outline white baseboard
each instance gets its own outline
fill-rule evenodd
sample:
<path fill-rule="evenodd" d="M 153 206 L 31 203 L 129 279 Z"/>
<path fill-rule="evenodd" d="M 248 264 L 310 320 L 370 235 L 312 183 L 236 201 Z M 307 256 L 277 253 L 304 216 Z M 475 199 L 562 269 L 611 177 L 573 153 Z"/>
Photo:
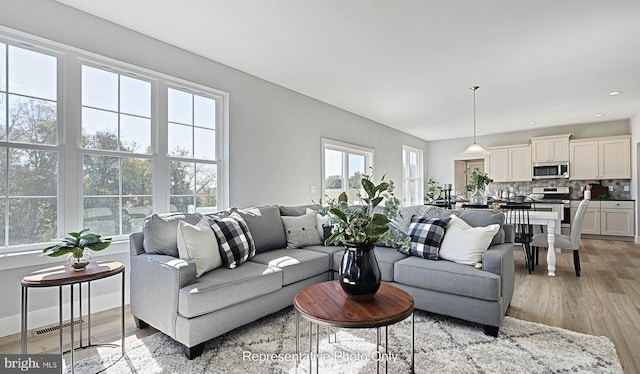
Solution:
<path fill-rule="evenodd" d="M 55 306 L 37 310 L 30 310 L 28 313 L 28 330 L 30 330 L 44 326 L 59 323 L 59 309 L 57 303 Z M 98 312 L 122 306 L 121 305 L 121 295 L 119 291 L 99 296 L 92 296 L 91 301 L 91 310 L 92 314 Z M 13 315 L 0 319 L 0 337 L 16 334 L 21 332 L 21 315 Z M 70 312 L 69 303 L 63 303 L 63 321 L 70 319 Z M 83 315 L 87 315 L 87 300 L 83 299 Z M 76 318 L 79 311 L 78 302 L 76 298 L 74 313 Z M 129 302 L 129 295 L 125 292 L 125 307 Z"/>

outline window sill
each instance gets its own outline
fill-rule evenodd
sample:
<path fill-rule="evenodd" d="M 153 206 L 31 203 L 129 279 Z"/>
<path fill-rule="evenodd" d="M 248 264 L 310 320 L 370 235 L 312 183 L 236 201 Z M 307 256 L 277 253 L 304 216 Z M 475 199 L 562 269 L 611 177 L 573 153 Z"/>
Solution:
<path fill-rule="evenodd" d="M 26 251 L 0 254 L 0 271 L 4 270 L 35 266 L 55 266 L 64 263 L 66 257 L 52 258 L 45 256 L 39 256 L 43 252 L 40 250 L 35 250 L 31 251 Z M 102 257 L 116 254 L 129 253 L 129 240 L 120 240 L 118 241 L 114 241 L 108 249 L 98 252 L 92 252 L 92 258 L 100 260 Z"/>

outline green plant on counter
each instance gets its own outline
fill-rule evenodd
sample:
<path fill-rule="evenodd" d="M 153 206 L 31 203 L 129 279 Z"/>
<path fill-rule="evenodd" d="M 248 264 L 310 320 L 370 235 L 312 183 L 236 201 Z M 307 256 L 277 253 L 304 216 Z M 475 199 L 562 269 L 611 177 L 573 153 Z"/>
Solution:
<path fill-rule="evenodd" d="M 468 191 L 472 191 L 476 189 L 483 189 L 489 184 L 493 183 L 493 179 L 490 178 L 487 173 L 482 172 L 479 168 L 475 168 L 470 172 L 469 183 L 464 187 Z M 467 174 L 469 171 L 467 168 Z"/>

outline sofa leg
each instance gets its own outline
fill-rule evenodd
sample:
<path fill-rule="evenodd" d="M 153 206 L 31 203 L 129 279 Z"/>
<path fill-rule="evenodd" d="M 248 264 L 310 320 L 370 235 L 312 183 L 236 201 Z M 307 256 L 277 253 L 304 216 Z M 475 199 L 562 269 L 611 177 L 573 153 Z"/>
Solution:
<path fill-rule="evenodd" d="M 134 317 L 135 324 L 138 329 L 144 329 L 149 327 L 149 324 L 142 320 L 137 317 Z"/>
<path fill-rule="evenodd" d="M 202 355 L 204 348 L 204 343 L 200 343 L 192 347 L 183 346 L 183 351 L 187 359 L 191 360 Z"/>
<path fill-rule="evenodd" d="M 485 335 L 488 335 L 494 337 L 498 337 L 499 329 L 500 328 L 496 326 L 484 325 L 484 331 Z"/>

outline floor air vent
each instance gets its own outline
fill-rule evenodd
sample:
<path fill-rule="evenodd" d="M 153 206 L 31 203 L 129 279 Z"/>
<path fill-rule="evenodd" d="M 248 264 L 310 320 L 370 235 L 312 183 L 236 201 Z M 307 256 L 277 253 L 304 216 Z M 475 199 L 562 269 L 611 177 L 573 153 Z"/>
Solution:
<path fill-rule="evenodd" d="M 39 336 L 55 332 L 58 332 L 60 328 L 60 324 L 56 324 L 37 330 L 36 329 L 33 333 L 34 336 Z M 66 322 L 62 324 L 62 328 L 65 329 L 69 328 L 71 326 L 71 322 Z M 75 320 L 74 322 L 74 326 L 75 326 L 79 325 L 80 321 L 81 320 Z M 82 320 L 83 324 L 86 321 Z"/>

